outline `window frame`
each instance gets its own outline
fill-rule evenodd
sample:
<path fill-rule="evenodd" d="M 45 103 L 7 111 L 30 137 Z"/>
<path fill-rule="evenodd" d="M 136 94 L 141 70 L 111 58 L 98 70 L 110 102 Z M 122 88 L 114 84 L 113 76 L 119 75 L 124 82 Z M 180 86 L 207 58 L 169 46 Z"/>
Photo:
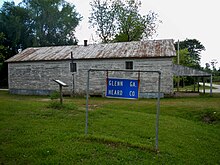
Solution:
<path fill-rule="evenodd" d="M 128 70 L 133 70 L 134 68 L 134 62 L 132 61 L 125 61 L 125 69 Z"/>
<path fill-rule="evenodd" d="M 69 66 L 70 66 L 70 72 L 77 72 L 77 63 L 73 63 L 71 62 Z M 73 66 L 72 67 L 72 65 L 73 65 Z"/>

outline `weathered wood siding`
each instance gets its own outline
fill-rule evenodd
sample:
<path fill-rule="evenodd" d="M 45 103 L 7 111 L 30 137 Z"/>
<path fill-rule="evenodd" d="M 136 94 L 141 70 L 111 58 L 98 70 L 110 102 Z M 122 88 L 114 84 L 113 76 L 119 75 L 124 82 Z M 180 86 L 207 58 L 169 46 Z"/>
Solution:
<path fill-rule="evenodd" d="M 60 79 L 69 84 L 70 84 L 71 73 L 69 71 L 69 62 L 65 61 L 46 61 L 42 62 L 31 62 L 9 63 L 8 65 L 9 75 L 9 89 L 11 93 L 22 94 L 34 94 L 45 95 L 49 94 L 54 90 L 58 90 L 58 85 L 53 81 L 51 80 L 56 79 Z"/>
<path fill-rule="evenodd" d="M 68 84 L 68 87 L 63 88 L 64 93 L 71 94 L 73 86 L 73 77 L 70 71 L 70 60 L 65 60 L 63 61 L 47 61 L 11 63 L 8 64 L 9 70 L 9 88 L 11 93 L 24 94 L 40 94 L 42 95 L 49 94 L 51 91 L 58 90 L 58 85 L 51 79 L 58 79 Z M 76 60 L 73 62 L 77 63 L 77 71 L 74 75 L 75 84 L 74 88 L 76 94 L 84 95 L 86 91 L 87 74 L 87 70 L 91 68 L 108 69 L 125 69 L 125 61 L 133 61 L 134 70 L 153 70 L 162 72 L 161 91 L 166 94 L 170 94 L 173 93 L 172 58 L 147 58 L 145 59 L 114 59 L 82 60 Z M 90 76 L 90 94 L 101 94 L 105 91 L 106 79 L 106 72 L 92 72 Z M 140 78 L 141 81 L 140 86 L 140 92 L 157 92 L 158 75 L 150 73 L 141 73 Z M 109 77 L 120 78 L 131 78 L 138 79 L 138 73 L 137 73 L 109 72 Z"/>

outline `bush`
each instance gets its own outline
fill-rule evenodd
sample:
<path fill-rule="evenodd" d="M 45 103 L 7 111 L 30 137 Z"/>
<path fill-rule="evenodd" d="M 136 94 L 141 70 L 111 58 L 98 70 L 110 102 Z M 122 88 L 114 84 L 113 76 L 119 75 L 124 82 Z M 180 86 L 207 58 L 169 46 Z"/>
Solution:
<path fill-rule="evenodd" d="M 56 109 L 59 110 L 64 108 L 63 104 L 60 104 L 60 102 L 53 101 L 49 103 L 48 108 Z"/>
<path fill-rule="evenodd" d="M 50 96 L 51 100 L 58 99 L 60 97 L 60 93 L 56 91 L 55 91 L 51 93 Z"/>
<path fill-rule="evenodd" d="M 68 103 L 64 104 L 60 104 L 60 102 L 56 101 L 52 101 L 52 103 L 51 101 L 47 107 L 52 109 L 61 110 L 77 110 L 78 108 L 76 105 L 71 103 L 72 104 Z"/>

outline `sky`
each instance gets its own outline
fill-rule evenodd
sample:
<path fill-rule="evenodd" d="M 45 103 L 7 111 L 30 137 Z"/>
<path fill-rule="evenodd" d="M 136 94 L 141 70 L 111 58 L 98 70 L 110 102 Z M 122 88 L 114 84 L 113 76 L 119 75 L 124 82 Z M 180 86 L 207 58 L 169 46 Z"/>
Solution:
<path fill-rule="evenodd" d="M 220 43 L 219 41 L 220 37 L 220 24 L 219 20 L 220 12 L 219 8 L 220 4 L 220 0 L 141 0 L 142 3 L 141 8 L 141 14 L 147 14 L 150 10 L 155 12 L 159 15 L 159 19 L 163 22 L 159 26 L 157 30 L 157 35 L 154 36 L 153 39 L 174 39 L 174 42 L 178 40 L 182 41 L 186 39 L 197 39 L 205 46 L 206 50 L 201 53 L 201 65 L 205 67 L 205 63 L 210 63 L 214 59 L 218 60 L 217 67 L 218 69 L 220 66 L 220 53 L 218 48 Z M 89 4 L 91 0 L 65 0 L 76 6 L 76 10 L 83 16 L 83 20 L 81 21 L 79 26 L 77 27 L 75 35 L 79 41 L 79 44 L 83 44 L 83 40 L 87 40 L 90 44 L 94 42 L 97 38 L 95 31 L 95 29 L 90 28 L 88 21 L 88 17 L 90 16 L 91 8 Z M 0 7 L 4 1 L 12 1 L 10 0 L 0 0 Z M 14 0 L 16 5 L 22 0 Z"/>

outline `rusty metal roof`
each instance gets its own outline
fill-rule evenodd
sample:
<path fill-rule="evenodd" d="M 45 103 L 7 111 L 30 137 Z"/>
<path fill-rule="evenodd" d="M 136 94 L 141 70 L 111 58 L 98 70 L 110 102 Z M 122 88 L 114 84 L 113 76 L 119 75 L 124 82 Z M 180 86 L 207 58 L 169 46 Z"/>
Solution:
<path fill-rule="evenodd" d="M 66 60 L 71 59 L 71 51 L 73 54 L 74 59 L 104 59 L 127 58 L 141 58 L 164 57 L 172 57 L 176 55 L 176 52 L 173 44 L 173 40 L 149 40 L 145 41 L 125 42 L 118 43 L 100 44 L 94 44 L 86 46 L 81 45 L 65 46 L 42 47 L 28 48 L 24 50 L 20 53 L 10 58 L 5 62 L 12 62 L 33 61 L 38 61 L 61 60 Z"/>

